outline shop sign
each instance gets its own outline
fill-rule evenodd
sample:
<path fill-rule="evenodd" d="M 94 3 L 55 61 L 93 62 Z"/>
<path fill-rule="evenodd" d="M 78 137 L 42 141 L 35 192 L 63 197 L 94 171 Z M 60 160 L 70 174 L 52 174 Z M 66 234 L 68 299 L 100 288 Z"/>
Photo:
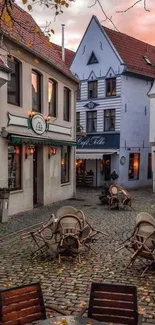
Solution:
<path fill-rule="evenodd" d="M 108 134 L 94 135 L 90 135 L 90 134 L 86 136 L 78 136 L 77 139 L 77 149 L 119 149 L 120 145 L 120 134 Z"/>
<path fill-rule="evenodd" d="M 38 114 L 35 114 L 32 118 L 31 122 L 32 128 L 34 132 L 40 135 L 44 133 L 46 130 L 46 122 L 43 116 Z"/>

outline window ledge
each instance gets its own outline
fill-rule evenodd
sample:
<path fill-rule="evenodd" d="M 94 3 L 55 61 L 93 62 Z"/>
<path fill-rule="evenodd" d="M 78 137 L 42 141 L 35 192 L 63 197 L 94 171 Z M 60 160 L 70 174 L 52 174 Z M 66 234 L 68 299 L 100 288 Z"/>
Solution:
<path fill-rule="evenodd" d="M 11 196 L 12 194 L 16 194 L 24 192 L 23 189 L 18 190 L 10 191 Z"/>
<path fill-rule="evenodd" d="M 61 187 L 71 185 L 71 183 L 69 182 L 65 183 L 63 183 L 62 182 Z"/>

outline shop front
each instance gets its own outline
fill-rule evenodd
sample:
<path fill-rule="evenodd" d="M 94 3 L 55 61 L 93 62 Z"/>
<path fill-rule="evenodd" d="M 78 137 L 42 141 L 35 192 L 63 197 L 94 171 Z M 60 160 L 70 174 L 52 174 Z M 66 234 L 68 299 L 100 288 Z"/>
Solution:
<path fill-rule="evenodd" d="M 113 170 L 118 169 L 119 155 L 120 136 L 117 132 L 117 134 L 99 134 L 97 135 L 91 134 L 84 136 L 77 136 L 76 163 L 76 182 L 77 186 L 86 186 L 99 187 L 103 185 L 104 181 L 110 181 L 110 176 Z"/>
<path fill-rule="evenodd" d="M 1 183 L 4 187 L 8 187 L 10 190 L 9 215 L 31 209 L 37 205 L 45 205 L 60 200 L 69 198 L 73 196 L 75 190 L 74 186 L 75 156 L 75 149 L 76 143 L 73 139 L 72 134 L 72 128 L 69 128 L 51 123 L 41 114 L 36 114 L 28 117 L 20 117 L 8 113 L 8 126 L 2 128 L 0 140 L 0 149 L 3 150 L 3 156 L 0 160 L 0 175 Z"/>

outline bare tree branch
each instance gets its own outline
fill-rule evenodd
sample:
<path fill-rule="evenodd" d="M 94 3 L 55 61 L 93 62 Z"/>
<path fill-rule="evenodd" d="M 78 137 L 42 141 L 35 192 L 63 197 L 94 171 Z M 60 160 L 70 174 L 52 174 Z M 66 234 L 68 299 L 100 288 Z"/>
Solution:
<path fill-rule="evenodd" d="M 88 7 L 90 8 L 94 7 L 97 3 L 98 4 L 101 10 L 105 17 L 105 19 L 100 22 L 102 23 L 104 21 L 109 21 L 117 31 L 119 31 L 112 19 L 112 16 L 110 17 L 109 18 L 105 11 L 102 5 L 100 0 L 95 0 L 94 4 L 93 4 L 90 6 Z"/>
<path fill-rule="evenodd" d="M 138 3 L 143 2 L 144 8 L 144 10 L 150 12 L 150 11 L 151 10 L 147 9 L 146 5 L 147 7 L 147 0 L 138 0 L 135 2 L 129 7 L 124 10 L 118 11 L 115 12 L 118 13 L 124 13 L 135 7 Z"/>

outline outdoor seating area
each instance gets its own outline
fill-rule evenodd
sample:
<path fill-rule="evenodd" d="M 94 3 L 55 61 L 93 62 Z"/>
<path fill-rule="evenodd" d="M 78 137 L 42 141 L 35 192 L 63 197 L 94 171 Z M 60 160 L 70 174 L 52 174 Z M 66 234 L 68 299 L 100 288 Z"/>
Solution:
<path fill-rule="evenodd" d="M 62 325 L 67 325 L 71 323 L 82 324 L 82 325 L 89 324 L 95 325 L 100 324 L 104 325 L 106 322 L 116 324 L 123 324 L 142 325 L 142 315 L 139 315 L 137 309 L 137 291 L 136 287 L 125 285 L 121 285 L 101 283 L 92 283 L 90 293 L 88 313 L 88 317 L 81 317 L 86 310 L 86 307 L 84 310 L 74 317 L 69 315 L 65 312 L 52 305 L 48 306 L 44 303 L 44 301 L 40 283 L 31 283 L 33 284 L 7 289 L 0 291 L 0 323 L 6 325 L 17 325 L 30 324 L 39 321 L 39 324 L 45 325 L 49 324 Z M 67 317 L 62 318 L 58 317 L 47 318 L 46 313 L 47 308 Z"/>
<path fill-rule="evenodd" d="M 78 258 L 79 263 L 81 263 L 81 258 L 80 254 L 83 248 L 90 250 L 96 253 L 91 246 L 92 242 L 98 238 L 95 236 L 99 234 L 103 236 L 101 237 L 109 235 L 101 231 L 93 228 L 88 222 L 84 214 L 81 210 L 78 210 L 71 206 L 64 206 L 58 210 L 55 215 L 53 213 L 49 221 L 45 222 L 41 227 L 34 231 L 24 235 L 23 238 L 31 237 L 35 243 L 37 247 L 33 254 L 40 253 L 38 252 L 44 253 L 46 249 L 51 249 L 56 245 L 56 251 L 58 258 L 59 263 L 61 263 L 61 256 L 64 255 L 75 257 L 79 257 Z"/>
<path fill-rule="evenodd" d="M 99 198 L 102 204 L 108 204 L 109 208 L 109 209 L 116 208 L 120 209 L 121 208 L 131 207 L 132 201 L 133 199 L 127 190 L 122 187 L 115 184 L 113 184 L 109 186 L 109 188 L 106 187 L 102 192 L 102 194 Z"/>

